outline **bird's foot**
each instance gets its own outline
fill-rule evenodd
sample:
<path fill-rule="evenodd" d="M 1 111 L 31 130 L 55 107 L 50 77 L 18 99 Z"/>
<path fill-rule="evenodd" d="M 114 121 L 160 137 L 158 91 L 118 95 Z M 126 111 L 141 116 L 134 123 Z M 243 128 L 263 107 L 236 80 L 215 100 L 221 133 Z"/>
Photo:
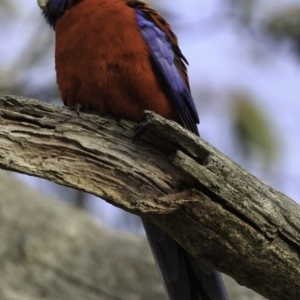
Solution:
<path fill-rule="evenodd" d="M 77 103 L 72 107 L 71 108 L 71 109 L 76 111 L 77 115 L 80 116 L 80 112 L 86 112 L 90 110 L 90 108 L 88 104 L 83 104 Z"/>

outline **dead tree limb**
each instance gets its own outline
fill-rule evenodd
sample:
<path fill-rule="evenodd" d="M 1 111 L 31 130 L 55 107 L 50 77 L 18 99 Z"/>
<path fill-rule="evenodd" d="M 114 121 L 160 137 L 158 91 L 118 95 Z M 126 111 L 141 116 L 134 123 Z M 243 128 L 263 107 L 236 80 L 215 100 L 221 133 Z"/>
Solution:
<path fill-rule="evenodd" d="M 148 246 L 145 242 L 145 238 L 121 233 L 98 225 L 87 212 L 75 208 L 70 205 L 49 197 L 26 186 L 7 172 L 0 170 L 0 296 L 1 300 L 126 300 L 131 299 L 156 300 L 167 300 L 165 292 L 159 278 Z"/>
<path fill-rule="evenodd" d="M 51 198 L 25 185 L 9 172 L 0 169 L 0 300 L 7 300 L 68 300 L 132 300 L 136 299 L 151 300 L 166 300 L 167 297 L 158 274 L 150 249 L 145 237 L 121 233 L 115 230 L 111 230 L 94 222 L 88 213 L 56 199 Z M 223 276 L 230 300 L 260 300 L 265 299 L 253 291 L 237 285 L 230 277 Z"/>
<path fill-rule="evenodd" d="M 63 107 L 57 107 L 35 100 L 12 96 L 0 96 L 0 168 L 41 177 L 94 194 L 119 207 L 136 214 L 146 217 L 164 229 L 190 252 L 196 259 L 233 277 L 241 284 L 248 286 L 270 299 L 300 299 L 300 269 L 299 265 L 300 227 L 300 210 L 298 205 L 289 198 L 266 185 L 201 139 L 185 130 L 178 125 L 150 112 L 146 114 L 146 120 L 139 128 L 139 134 L 133 143 L 135 124 L 122 120 L 117 121 L 110 117 L 85 114 L 77 116 L 75 112 Z"/>

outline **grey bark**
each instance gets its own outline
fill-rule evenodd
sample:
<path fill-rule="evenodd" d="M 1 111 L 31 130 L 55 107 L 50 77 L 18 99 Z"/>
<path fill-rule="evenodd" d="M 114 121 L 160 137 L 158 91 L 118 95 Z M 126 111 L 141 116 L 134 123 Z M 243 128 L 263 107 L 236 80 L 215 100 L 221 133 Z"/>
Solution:
<path fill-rule="evenodd" d="M 122 300 L 149 299 L 165 300 L 167 299 L 157 272 L 147 241 L 144 237 L 121 233 L 109 229 L 96 224 L 87 213 L 55 199 L 49 197 L 26 186 L 7 172 L 1 170 L 0 175 L 0 300 L 83 300 L 105 300 L 118 299 Z M 226 276 L 225 283 L 231 300 L 258 300 L 263 299 L 252 291 L 238 285 Z"/>
<path fill-rule="evenodd" d="M 144 238 L 109 230 L 96 224 L 86 212 L 72 207 L 62 202 L 48 197 L 35 191 L 31 190 L 10 176 L 5 176 L 3 171 L 0 172 L 0 300 L 36 300 L 40 299 L 55 300 L 125 300 L 129 299 L 138 300 L 167 300 L 148 246 Z"/>
<path fill-rule="evenodd" d="M 299 299 L 300 278 L 299 257 L 300 233 L 299 206 L 289 198 L 261 182 L 204 141 L 176 124 L 150 112 L 146 113 L 146 120 L 139 128 L 139 134 L 133 143 L 135 125 L 127 121 L 87 114 L 78 115 L 66 108 L 53 106 L 34 100 L 11 96 L 1 96 L 0 101 L 0 167 L 6 169 L 41 177 L 94 194 L 128 211 L 146 217 L 164 229 L 194 256 L 199 261 L 230 275 L 240 283 L 252 288 L 270 299 Z"/>

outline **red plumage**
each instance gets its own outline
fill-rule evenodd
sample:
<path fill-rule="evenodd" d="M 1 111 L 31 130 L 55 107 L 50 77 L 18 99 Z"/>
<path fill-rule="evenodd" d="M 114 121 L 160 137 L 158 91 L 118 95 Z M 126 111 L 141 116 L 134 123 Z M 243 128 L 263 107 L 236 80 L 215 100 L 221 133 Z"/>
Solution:
<path fill-rule="evenodd" d="M 136 121 L 141 121 L 144 110 L 152 110 L 165 117 L 180 122 L 178 115 L 171 100 L 167 97 L 161 82 L 156 77 L 149 59 L 150 49 L 143 38 L 137 23 L 134 9 L 126 5 L 127 1 L 117 0 L 83 0 L 64 13 L 55 26 L 56 38 L 56 52 L 55 56 L 57 76 L 57 82 L 65 105 L 70 106 L 77 104 L 87 104 L 94 110 L 100 113 L 109 113 L 116 116 Z"/>

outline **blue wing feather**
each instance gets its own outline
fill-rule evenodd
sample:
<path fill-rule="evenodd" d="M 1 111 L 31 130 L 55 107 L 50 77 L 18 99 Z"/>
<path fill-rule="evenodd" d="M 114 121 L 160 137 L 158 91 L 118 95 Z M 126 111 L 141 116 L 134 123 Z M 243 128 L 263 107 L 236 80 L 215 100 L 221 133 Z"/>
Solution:
<path fill-rule="evenodd" d="M 175 54 L 172 48 L 172 45 L 164 31 L 157 27 L 155 23 L 148 19 L 144 12 L 138 9 L 135 9 L 137 17 L 138 24 L 141 30 L 141 34 L 149 46 L 151 50 L 150 58 L 154 68 L 160 78 L 163 82 L 167 93 L 172 101 L 184 125 L 190 130 L 199 136 L 197 125 L 199 123 L 199 119 L 195 104 L 189 89 L 179 70 L 175 63 Z"/>

